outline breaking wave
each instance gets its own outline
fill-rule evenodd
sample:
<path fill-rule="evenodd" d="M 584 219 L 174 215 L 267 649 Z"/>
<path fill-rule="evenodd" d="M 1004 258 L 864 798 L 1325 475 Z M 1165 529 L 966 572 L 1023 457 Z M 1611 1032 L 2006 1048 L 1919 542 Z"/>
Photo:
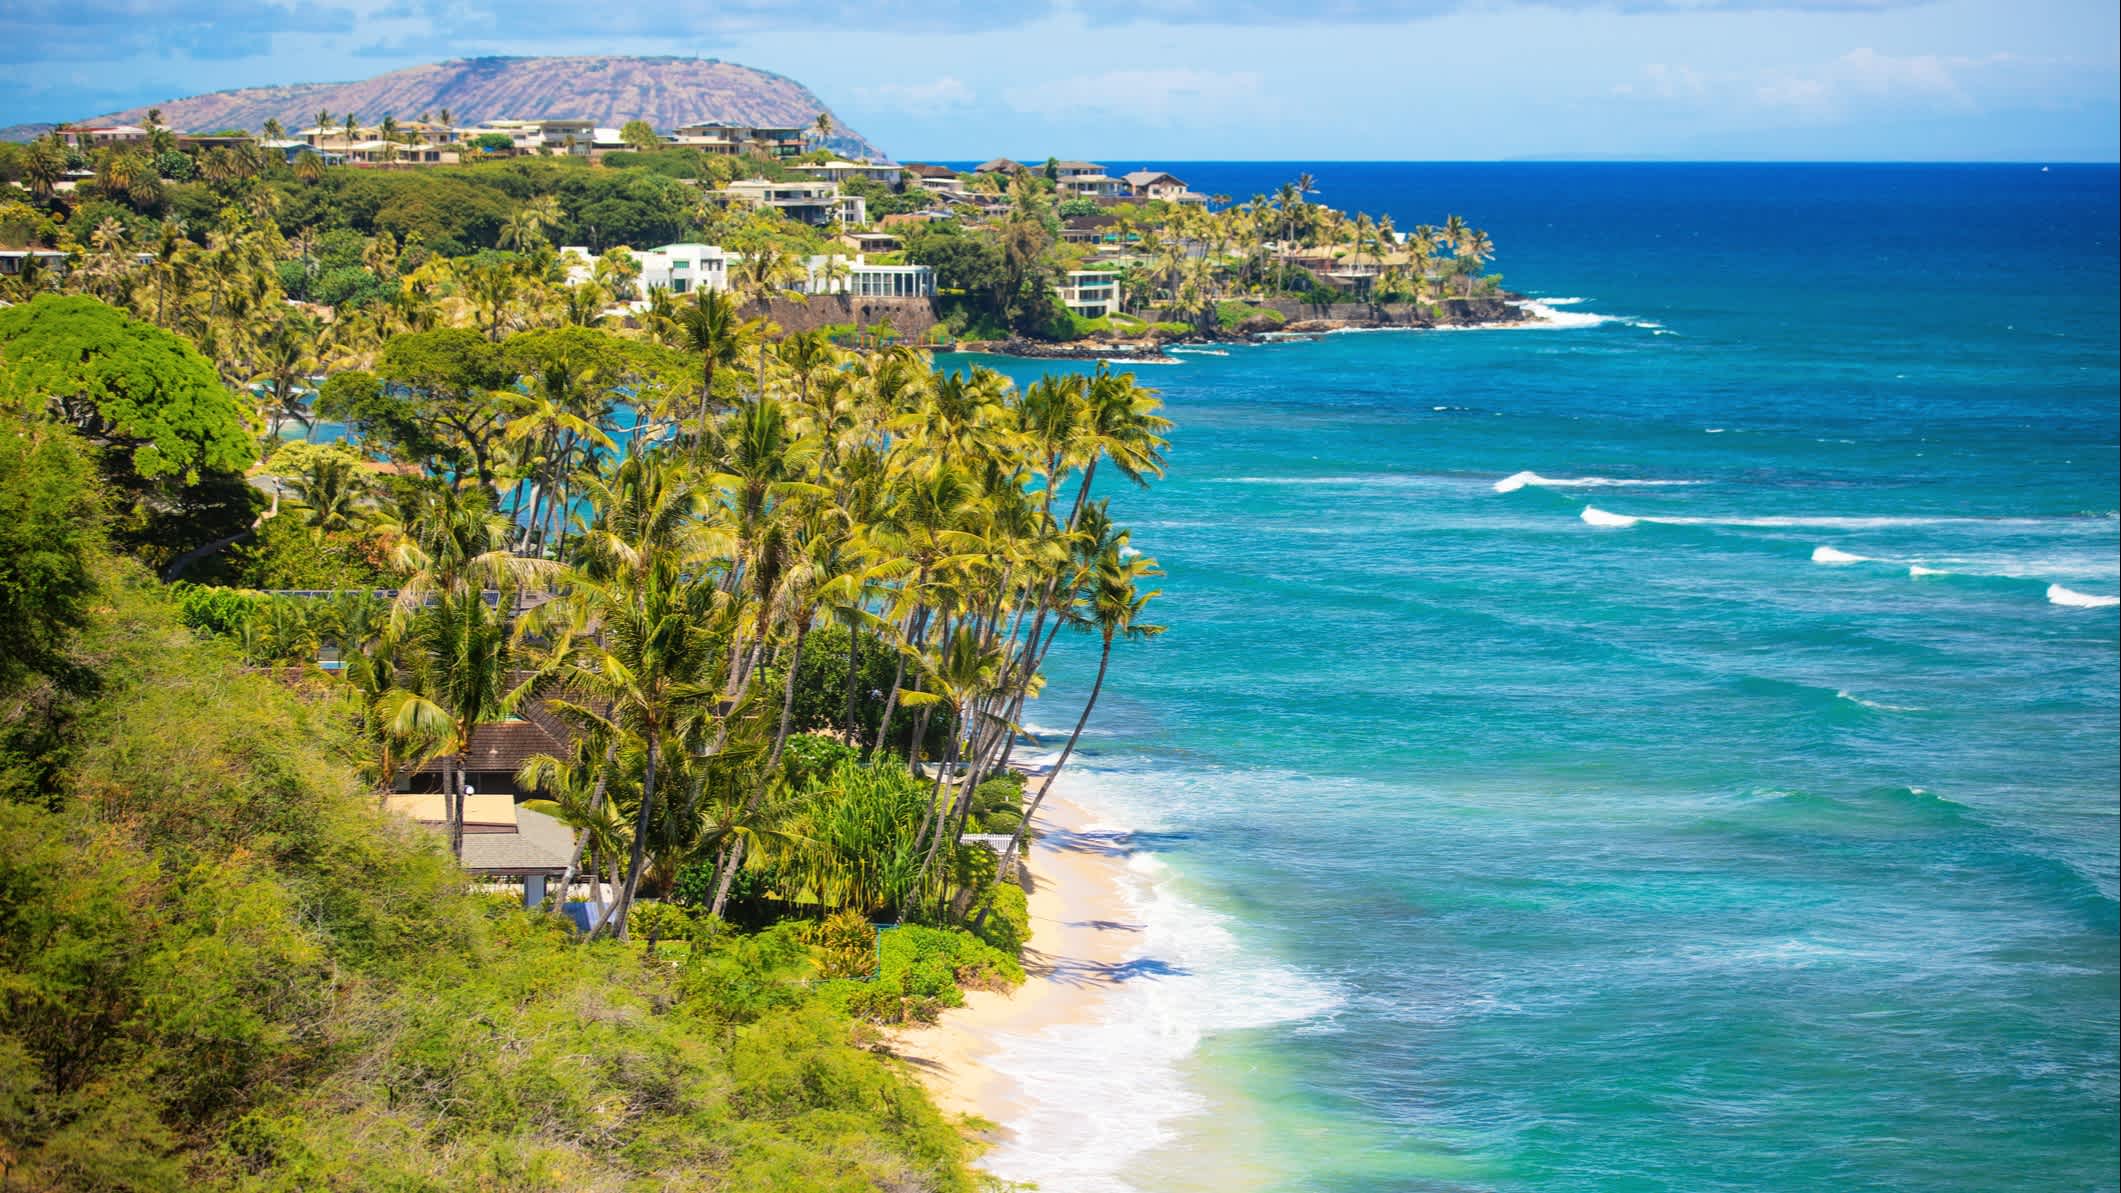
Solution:
<path fill-rule="evenodd" d="M 1609 487 L 1658 487 L 1699 485 L 1705 482 L 1690 480 L 1590 477 L 1566 478 L 1548 478 L 1531 471 L 1520 471 L 1495 482 L 1492 489 L 1499 494 L 1513 492 L 1528 486 L 1547 488 Z"/>
<path fill-rule="evenodd" d="M 2082 593 L 2068 588 L 2060 584 L 2050 584 L 2046 591 L 2047 600 L 2055 605 L 2078 608 L 2112 607 L 2121 604 L 2121 596 Z"/>

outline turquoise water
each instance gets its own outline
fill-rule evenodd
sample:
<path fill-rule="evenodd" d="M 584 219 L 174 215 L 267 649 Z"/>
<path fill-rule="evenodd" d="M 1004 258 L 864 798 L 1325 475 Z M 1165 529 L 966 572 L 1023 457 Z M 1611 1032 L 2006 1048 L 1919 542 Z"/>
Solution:
<path fill-rule="evenodd" d="M 1169 480 L 1115 502 L 1166 570 L 1163 639 L 1122 652 L 1085 749 L 1085 795 L 1112 825 L 1135 829 L 1142 960 L 1109 1021 L 1010 1046 L 1003 1063 L 1039 1070 L 1050 1107 L 994 1159 L 997 1171 L 1069 1190 L 2111 1190 L 2117 1187 L 2117 784 L 2121 784 L 2117 372 L 2116 171 L 2110 167 L 1337 166 L 1317 168 L 1323 200 L 1428 221 L 1462 210 L 1494 235 L 1509 283 L 1580 317 L 1569 330 L 1351 334 L 1141 370 L 1178 419 Z M 1036 724 L 1065 727 L 1094 660 L 1086 638 L 1063 656 Z M 1296 170 L 1209 163 L 1179 170 L 1197 188 L 1247 195 Z"/>

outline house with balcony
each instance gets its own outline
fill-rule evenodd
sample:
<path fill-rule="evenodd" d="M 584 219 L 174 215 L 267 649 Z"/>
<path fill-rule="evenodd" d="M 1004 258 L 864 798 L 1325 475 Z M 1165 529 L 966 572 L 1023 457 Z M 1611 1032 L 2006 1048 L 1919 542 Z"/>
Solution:
<path fill-rule="evenodd" d="M 1076 177 L 1095 176 L 1102 176 L 1106 174 L 1106 167 L 1098 163 L 1079 161 L 1058 160 L 1053 163 L 1056 180 L 1065 180 Z"/>
<path fill-rule="evenodd" d="M 798 127 L 756 126 L 713 121 L 680 126 L 667 139 L 670 144 L 728 156 L 748 155 L 783 160 L 799 156 L 803 151 L 803 129 Z"/>
<path fill-rule="evenodd" d="M 1123 180 L 1107 176 L 1101 173 L 1062 175 L 1055 184 L 1056 194 L 1063 199 L 1116 200 L 1127 196 L 1131 193 Z"/>
<path fill-rule="evenodd" d="M 853 179 L 864 179 L 895 188 L 899 185 L 903 172 L 902 167 L 892 163 L 875 163 L 834 160 L 826 163 L 795 165 L 791 169 L 809 179 L 843 184 Z"/>
<path fill-rule="evenodd" d="M 1073 314 L 1089 320 L 1120 313 L 1122 309 L 1120 274 L 1109 270 L 1070 270 L 1062 273 L 1057 281 L 1057 292 L 1061 302 Z"/>
<path fill-rule="evenodd" d="M 725 202 L 777 211 L 786 218 L 815 226 L 822 226 L 835 222 L 858 225 L 867 222 L 866 203 L 860 196 L 842 194 L 837 183 L 810 181 L 788 183 L 759 179 L 733 181 L 714 196 Z"/>

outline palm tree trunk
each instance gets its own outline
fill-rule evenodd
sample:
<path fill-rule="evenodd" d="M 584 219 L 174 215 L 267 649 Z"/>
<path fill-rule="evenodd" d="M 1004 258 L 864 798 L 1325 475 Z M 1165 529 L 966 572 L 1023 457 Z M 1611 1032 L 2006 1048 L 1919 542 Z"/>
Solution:
<path fill-rule="evenodd" d="M 463 857 L 463 847 L 465 812 L 463 786 L 464 764 L 468 755 L 468 750 L 453 755 L 451 763 L 445 765 L 445 780 L 448 784 L 445 797 L 450 833 L 452 854 L 460 864 Z"/>
<path fill-rule="evenodd" d="M 857 626 L 850 624 L 848 628 L 849 641 L 848 648 L 848 666 L 842 727 L 846 745 L 855 745 L 857 692 L 859 676 L 859 643 Z"/>
<path fill-rule="evenodd" d="M 614 937 L 622 940 L 626 938 L 626 921 L 645 866 L 647 840 L 654 809 L 658 739 L 652 727 L 646 734 L 647 751 L 644 773 L 641 805 L 631 846 L 629 864 L 624 884 L 619 893 L 617 906 L 612 918 Z"/>
<path fill-rule="evenodd" d="M 574 848 L 567 867 L 562 876 L 555 899 L 558 906 L 564 906 L 568 889 L 578 874 L 590 836 L 590 830 L 586 828 L 578 831 Z M 614 740 L 605 752 L 603 769 L 599 772 L 588 808 L 588 817 L 593 822 L 600 811 L 606 795 L 609 770 L 614 762 L 617 748 Z"/>
<path fill-rule="evenodd" d="M 997 865 L 997 877 L 1004 875 L 1020 850 L 1025 834 L 1059 774 L 1068 761 L 1099 697 L 1107 671 L 1113 640 L 1109 632 L 1103 640 L 1099 666 L 1092 689 L 1076 724 L 1061 755 L 1047 775 L 1032 803 L 1025 810 L 1021 821 Z"/>
<path fill-rule="evenodd" d="M 778 726 L 767 768 L 769 776 L 778 765 L 790 728 L 798 674 L 804 644 L 810 628 L 809 619 L 807 615 L 799 620 L 785 678 L 783 703 Z"/>

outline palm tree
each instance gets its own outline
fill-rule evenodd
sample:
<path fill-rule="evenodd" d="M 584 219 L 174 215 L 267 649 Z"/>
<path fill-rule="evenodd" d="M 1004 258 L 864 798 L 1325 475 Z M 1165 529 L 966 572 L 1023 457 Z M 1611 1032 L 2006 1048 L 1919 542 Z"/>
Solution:
<path fill-rule="evenodd" d="M 314 183 L 321 180 L 325 173 L 325 165 L 321 156 L 312 149 L 304 148 L 297 155 L 292 164 L 292 170 L 295 178 L 304 183 Z"/>
<path fill-rule="evenodd" d="M 717 290 L 701 289 L 694 292 L 693 302 L 679 308 L 674 314 L 670 337 L 674 346 L 700 358 L 702 372 L 696 444 L 704 444 L 713 408 L 713 383 L 718 368 L 735 365 L 748 341 L 759 331 L 758 323 L 741 321 L 737 305 L 726 293 Z"/>
<path fill-rule="evenodd" d="M 1101 637 L 1099 664 L 1090 694 L 1059 758 L 1049 771 L 1000 858 L 996 874 L 1006 873 L 1021 847 L 1023 838 L 1062 768 L 1067 764 L 1100 695 L 1116 640 L 1143 640 L 1161 634 L 1165 628 L 1142 620 L 1149 602 L 1160 594 L 1160 590 L 1141 591 L 1139 581 L 1162 575 L 1153 560 L 1138 556 L 1126 559 L 1117 549 L 1101 557 L 1096 568 L 1090 605 L 1091 622 Z"/>
<path fill-rule="evenodd" d="M 291 486 L 298 501 L 310 511 L 307 521 L 311 527 L 327 533 L 352 529 L 359 522 L 367 495 L 365 480 L 353 462 L 339 456 L 317 455 L 307 462 L 301 474 L 293 479 Z"/>
<path fill-rule="evenodd" d="M 451 761 L 443 766 L 443 790 L 453 856 L 462 859 L 464 827 L 465 769 L 477 727 L 509 716 L 533 690 L 533 681 L 513 682 L 521 657 L 506 621 L 506 597 L 489 604 L 482 590 L 457 589 L 442 592 L 414 618 L 404 640 L 414 655 L 417 685 L 396 698 L 392 731 L 402 738 L 428 734 L 442 738 Z"/>
<path fill-rule="evenodd" d="M 658 774 L 668 747 L 687 738 L 713 711 L 719 691 L 712 674 L 719 653 L 708 636 L 717 594 L 671 550 L 641 552 L 637 567 L 615 570 L 606 580 L 583 579 L 578 597 L 593 614 L 596 636 L 571 645 L 556 681 L 605 708 L 594 720 L 607 731 L 638 743 L 643 755 L 641 793 L 626 876 L 609 923 L 614 936 L 625 938 L 627 918 L 645 869 L 649 836 L 657 814 Z M 685 504 L 685 481 L 653 455 L 641 458 L 639 484 L 670 495 L 650 501 L 665 508 Z"/>
<path fill-rule="evenodd" d="M 67 172 L 67 155 L 64 147 L 55 134 L 33 141 L 25 151 L 23 158 L 23 173 L 31 194 L 41 201 L 50 199 L 58 183 L 64 180 Z"/>
<path fill-rule="evenodd" d="M 269 140 L 278 140 L 284 137 L 284 126 L 275 118 L 269 117 L 264 122 L 262 128 L 263 135 Z"/>
<path fill-rule="evenodd" d="M 268 444 L 277 444 L 282 424 L 291 417 L 313 433 L 313 421 L 303 401 L 304 382 L 318 368 L 314 350 L 317 339 L 317 327 L 309 318 L 293 311 L 271 326 L 262 341 L 258 372 L 251 384 L 265 387 L 267 400 Z"/>

